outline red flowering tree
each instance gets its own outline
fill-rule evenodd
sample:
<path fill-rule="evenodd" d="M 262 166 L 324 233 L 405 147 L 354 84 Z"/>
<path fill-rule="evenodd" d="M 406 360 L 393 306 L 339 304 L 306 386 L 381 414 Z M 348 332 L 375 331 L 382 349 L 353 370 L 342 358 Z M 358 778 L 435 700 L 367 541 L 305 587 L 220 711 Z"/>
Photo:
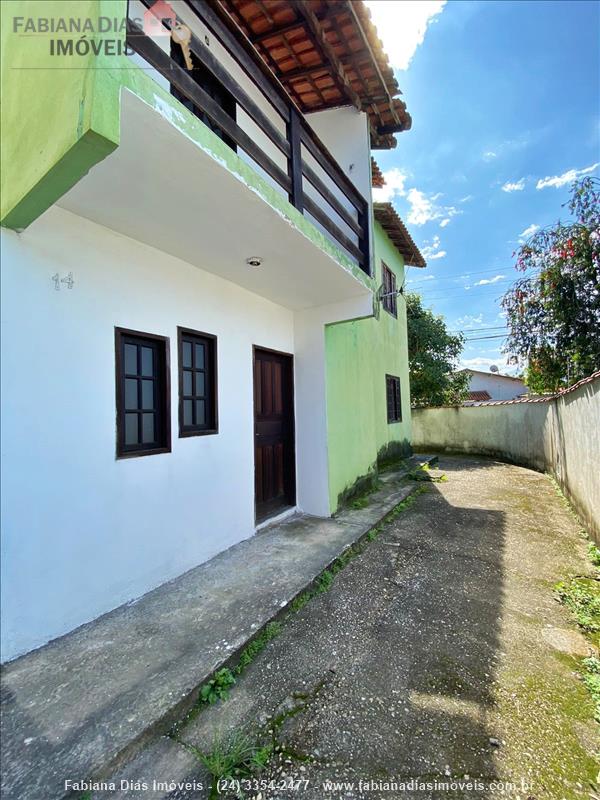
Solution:
<path fill-rule="evenodd" d="M 600 180 L 593 178 L 586 178 L 573 184 L 568 206 L 574 221 L 564 224 L 560 221 L 553 226 L 537 232 L 517 250 L 515 267 L 522 275 L 503 296 L 502 304 L 507 314 L 509 333 L 505 348 L 514 362 L 526 364 L 526 381 L 530 389 L 537 393 L 553 392 L 600 369 Z"/>

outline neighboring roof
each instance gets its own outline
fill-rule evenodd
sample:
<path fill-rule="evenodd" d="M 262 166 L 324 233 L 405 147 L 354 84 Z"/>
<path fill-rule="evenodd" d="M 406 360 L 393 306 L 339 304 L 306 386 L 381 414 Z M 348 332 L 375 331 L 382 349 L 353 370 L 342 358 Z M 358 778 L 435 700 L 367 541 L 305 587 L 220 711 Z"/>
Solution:
<path fill-rule="evenodd" d="M 412 121 L 404 103 L 396 97 L 400 91 L 392 69 L 363 0 L 236 0 L 210 0 L 211 5 L 218 11 L 231 17 L 303 112 L 307 113 L 351 104 L 368 114 L 371 130 L 371 144 L 373 148 L 393 148 L 396 144 L 394 133 L 410 129 Z"/>
<path fill-rule="evenodd" d="M 461 369 L 457 372 L 468 372 L 472 374 L 479 374 L 484 375 L 489 378 L 490 376 L 507 380 L 516 381 L 523 384 L 524 383 L 523 379 L 514 376 L 504 375 L 497 372 L 486 371 L 482 370 L 476 370 L 468 368 Z"/>
<path fill-rule="evenodd" d="M 404 259 L 406 265 L 422 268 L 426 267 L 426 262 L 401 219 L 395 210 L 391 203 L 374 203 L 373 206 L 375 219 L 380 223 L 391 240 Z"/>
<path fill-rule="evenodd" d="M 373 157 L 371 157 L 371 182 L 372 188 L 382 188 L 385 184 L 385 180 L 383 174 L 380 169 L 377 163 Z"/>
<path fill-rule="evenodd" d="M 472 391 L 468 393 L 466 400 L 469 401 L 479 402 L 480 401 L 487 401 L 492 399 L 490 394 L 484 390 L 482 391 Z"/>

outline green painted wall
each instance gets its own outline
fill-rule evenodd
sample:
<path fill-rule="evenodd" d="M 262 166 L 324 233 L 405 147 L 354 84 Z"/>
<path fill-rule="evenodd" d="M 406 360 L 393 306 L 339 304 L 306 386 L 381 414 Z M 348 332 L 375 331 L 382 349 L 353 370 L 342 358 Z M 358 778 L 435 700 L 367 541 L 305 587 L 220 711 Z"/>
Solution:
<path fill-rule="evenodd" d="M 71 38 L 78 40 L 83 34 L 47 33 L 25 33 L 23 28 L 15 30 L 14 18 L 37 20 L 75 17 L 96 20 L 101 16 L 123 16 L 126 0 L 79 0 L 76 4 L 67 0 L 7 0 L 1 3 L 2 47 L 2 172 L 0 220 L 4 226 L 20 229 L 25 227 L 73 185 L 93 166 L 115 149 L 119 139 L 118 95 L 111 95 L 107 71 L 103 69 L 102 59 L 90 53 L 86 55 L 50 55 L 50 40 Z"/>
<path fill-rule="evenodd" d="M 411 436 L 410 399 L 405 302 L 402 296 L 398 296 L 398 319 L 394 318 L 380 306 L 375 316 L 326 326 L 326 369 L 330 504 L 333 512 L 345 497 L 360 489 L 364 478 L 369 479 L 377 474 L 377 463 L 409 452 Z M 404 282 L 404 264 L 402 258 L 381 226 L 374 222 L 374 249 L 377 287 L 382 283 L 382 260 L 395 272 L 399 288 Z M 387 424 L 385 374 L 400 376 L 402 400 L 402 422 Z"/>

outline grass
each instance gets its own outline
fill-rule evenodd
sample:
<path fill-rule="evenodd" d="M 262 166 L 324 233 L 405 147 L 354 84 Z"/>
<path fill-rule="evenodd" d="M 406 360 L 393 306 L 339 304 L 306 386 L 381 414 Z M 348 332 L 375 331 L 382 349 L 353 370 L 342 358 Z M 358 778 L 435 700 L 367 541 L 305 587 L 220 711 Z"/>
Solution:
<path fill-rule="evenodd" d="M 261 772 L 269 762 L 273 751 L 273 744 L 270 742 L 266 744 L 254 740 L 246 734 L 239 732 L 228 738 L 215 737 L 210 751 L 206 752 L 184 741 L 179 741 L 202 765 L 211 776 L 211 787 L 210 796 L 211 800 L 223 794 L 223 782 L 252 778 Z"/>
<path fill-rule="evenodd" d="M 239 658 L 239 661 L 234 671 L 236 675 L 240 675 L 255 659 L 271 640 L 275 638 L 281 633 L 282 627 L 280 622 L 275 621 L 269 623 L 242 652 Z"/>
<path fill-rule="evenodd" d="M 358 495 L 355 496 L 353 500 L 350 501 L 349 506 L 355 510 L 361 510 L 369 506 L 369 497 L 381 488 L 383 485 L 382 481 L 375 479 L 371 485 Z"/>
<path fill-rule="evenodd" d="M 589 692 L 595 704 L 595 720 L 600 723 L 600 659 L 596 656 L 591 656 L 582 660 L 581 665 L 583 667 L 582 680 Z"/>
<path fill-rule="evenodd" d="M 560 582 L 554 587 L 559 600 L 568 608 L 579 626 L 597 646 L 600 639 L 600 550 L 593 542 L 588 542 L 587 554 L 590 561 L 595 568 L 596 575 L 592 577 L 574 577 Z M 595 705 L 594 717 L 600 724 L 600 660 L 596 654 L 582 659 L 579 663 L 581 678 L 583 683 L 589 692 Z M 572 514 L 579 520 L 574 509 L 562 492 L 557 482 L 551 478 L 556 491 Z M 584 529 L 580 532 L 587 537 Z"/>
<path fill-rule="evenodd" d="M 588 633 L 595 633 L 600 632 L 600 581 L 596 578 L 575 577 L 557 584 L 555 589 L 560 600 L 573 614 L 579 626 Z"/>

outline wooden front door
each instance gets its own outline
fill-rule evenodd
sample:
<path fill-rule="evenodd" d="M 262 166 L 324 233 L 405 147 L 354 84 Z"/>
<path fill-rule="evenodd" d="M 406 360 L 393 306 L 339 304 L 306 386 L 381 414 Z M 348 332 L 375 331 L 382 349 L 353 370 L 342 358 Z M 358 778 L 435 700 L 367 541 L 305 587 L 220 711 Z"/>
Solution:
<path fill-rule="evenodd" d="M 256 520 L 259 522 L 295 504 L 295 476 L 293 386 L 293 356 L 256 348 L 254 352 L 255 465 Z"/>

